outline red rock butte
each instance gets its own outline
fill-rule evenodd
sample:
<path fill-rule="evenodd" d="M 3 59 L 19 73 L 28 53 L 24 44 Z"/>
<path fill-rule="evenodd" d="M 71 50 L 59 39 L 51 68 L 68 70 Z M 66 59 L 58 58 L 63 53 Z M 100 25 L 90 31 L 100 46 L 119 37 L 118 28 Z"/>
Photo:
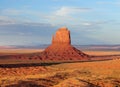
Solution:
<path fill-rule="evenodd" d="M 54 36 L 53 34 L 52 40 L 52 44 L 44 50 L 41 54 L 42 61 L 43 60 L 88 60 L 89 58 L 90 57 L 86 54 L 77 49 L 71 45 L 71 41 L 70 32 L 66 27 L 61 27 L 63 28 L 59 28 L 56 32 Z"/>
<path fill-rule="evenodd" d="M 52 43 L 53 44 L 61 44 L 59 45 L 63 44 L 70 45 L 71 43 L 70 35 L 70 31 L 65 27 L 63 27 L 59 29 L 58 30 L 54 36 L 53 34 Z"/>

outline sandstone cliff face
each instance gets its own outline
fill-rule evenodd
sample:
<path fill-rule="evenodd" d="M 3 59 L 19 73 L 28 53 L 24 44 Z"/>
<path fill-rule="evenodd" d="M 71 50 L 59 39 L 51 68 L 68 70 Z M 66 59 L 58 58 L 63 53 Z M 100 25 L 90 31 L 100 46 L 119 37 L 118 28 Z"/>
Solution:
<path fill-rule="evenodd" d="M 52 42 L 52 44 L 69 44 L 67 45 L 71 44 L 70 33 L 70 31 L 65 27 L 61 27 L 63 28 L 58 29 L 55 35 L 53 35 Z"/>
<path fill-rule="evenodd" d="M 90 59 L 87 57 L 89 56 L 85 54 L 71 45 L 70 31 L 65 27 L 61 27 L 63 28 L 58 29 L 55 34 L 56 35 L 53 35 L 52 39 L 52 43 L 49 47 L 45 49 L 45 51 L 41 53 L 41 58 L 44 60 L 85 60 Z"/>

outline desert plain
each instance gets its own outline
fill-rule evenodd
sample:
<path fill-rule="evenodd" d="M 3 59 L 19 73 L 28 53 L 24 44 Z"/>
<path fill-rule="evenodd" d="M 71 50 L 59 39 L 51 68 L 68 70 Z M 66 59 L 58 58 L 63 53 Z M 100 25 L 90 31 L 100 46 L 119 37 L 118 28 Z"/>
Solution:
<path fill-rule="evenodd" d="M 112 56 L 115 55 L 119 55 L 120 53 L 120 51 L 86 51 L 85 49 L 84 53 L 91 55 L 93 55 L 93 54 L 98 56 L 107 55 L 112 55 L 110 56 L 114 59 L 110 60 L 106 60 L 100 61 L 99 60 L 93 61 L 83 61 L 85 62 L 80 61 L 76 62 L 77 61 L 69 62 L 62 62 L 64 61 L 57 63 L 53 62 L 49 62 L 44 65 L 38 65 L 18 67 L 4 67 L 4 68 L 0 66 L 0 86 L 3 87 L 120 87 L 120 60 L 119 58 L 120 56 Z M 5 54 L 12 55 L 27 53 L 33 53 L 40 52 L 43 50 L 33 49 L 6 49 L 9 51 L 0 51 L 1 55 Z M 41 63 L 41 60 L 37 59 L 33 59 L 29 60 L 30 59 L 22 60 L 10 60 L 4 59 L 6 60 L 0 59 L 0 65 L 5 64 L 14 64 L 37 63 Z"/>

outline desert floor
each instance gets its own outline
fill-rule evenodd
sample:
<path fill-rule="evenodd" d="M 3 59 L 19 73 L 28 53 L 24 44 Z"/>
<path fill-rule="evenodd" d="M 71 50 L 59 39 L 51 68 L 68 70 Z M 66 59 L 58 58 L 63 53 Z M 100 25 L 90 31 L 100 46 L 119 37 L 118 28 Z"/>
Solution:
<path fill-rule="evenodd" d="M 28 67 L 10 68 L 0 68 L 0 86 L 3 87 L 120 87 L 120 60 L 118 59 L 114 60 L 102 61 L 86 62 L 82 62 L 68 63 L 64 63 L 56 64 L 45 66 L 34 66 Z M 97 52 L 85 52 L 92 55 L 92 53 L 97 55 L 105 55 L 105 53 L 102 54 L 102 52 L 101 50 L 99 54 L 98 50 Z M 118 55 L 119 55 L 119 51 L 118 53 L 114 52 L 107 52 L 108 54 L 113 55 L 116 53 Z"/>
<path fill-rule="evenodd" d="M 0 49 L 0 55 L 6 55 L 15 54 L 19 54 L 32 53 L 40 52 L 44 50 L 45 49 Z"/>
<path fill-rule="evenodd" d="M 82 51 L 86 53 L 86 54 L 99 56 L 104 55 L 120 55 L 120 51 Z"/>

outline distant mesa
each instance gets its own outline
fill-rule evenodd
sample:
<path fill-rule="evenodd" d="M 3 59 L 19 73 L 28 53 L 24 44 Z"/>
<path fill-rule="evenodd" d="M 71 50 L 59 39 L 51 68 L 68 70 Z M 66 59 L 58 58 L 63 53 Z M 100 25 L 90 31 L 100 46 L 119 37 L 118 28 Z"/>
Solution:
<path fill-rule="evenodd" d="M 68 29 L 69 28 L 63 27 L 61 28 L 59 28 L 53 36 L 52 39 L 52 44 L 43 51 L 40 55 L 43 61 L 44 60 L 88 60 L 89 58 L 90 57 L 86 54 L 77 49 L 71 45 L 71 41 L 70 32 Z"/>

